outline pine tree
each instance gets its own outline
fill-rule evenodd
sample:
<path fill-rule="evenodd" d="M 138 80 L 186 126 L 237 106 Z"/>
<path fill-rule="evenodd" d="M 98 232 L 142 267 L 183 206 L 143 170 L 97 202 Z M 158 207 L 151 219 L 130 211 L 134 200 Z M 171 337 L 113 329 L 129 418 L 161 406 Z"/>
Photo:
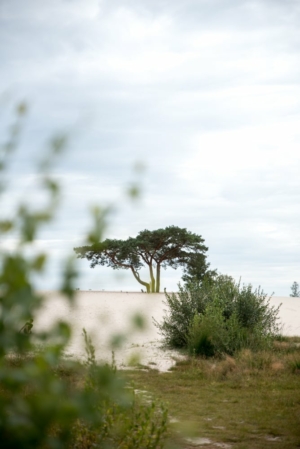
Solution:
<path fill-rule="evenodd" d="M 294 282 L 291 287 L 292 294 L 291 292 L 290 296 L 293 297 L 300 297 L 300 293 L 299 284 L 296 282 Z"/>

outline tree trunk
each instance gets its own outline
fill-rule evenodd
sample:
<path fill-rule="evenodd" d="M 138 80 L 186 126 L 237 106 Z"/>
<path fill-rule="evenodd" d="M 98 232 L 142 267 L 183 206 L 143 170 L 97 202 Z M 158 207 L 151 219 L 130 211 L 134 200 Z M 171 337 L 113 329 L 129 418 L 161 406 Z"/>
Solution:
<path fill-rule="evenodd" d="M 155 291 L 155 276 L 154 278 L 152 263 L 150 263 L 149 266 L 150 273 L 151 285 L 151 292 L 154 293 Z"/>
<path fill-rule="evenodd" d="M 156 269 L 156 292 L 159 293 L 160 291 L 160 264 L 157 264 Z"/>
<path fill-rule="evenodd" d="M 147 293 L 150 293 L 150 283 L 145 282 L 141 280 L 139 276 L 135 271 L 133 267 L 131 267 L 131 270 L 136 280 L 142 285 L 146 287 Z"/>

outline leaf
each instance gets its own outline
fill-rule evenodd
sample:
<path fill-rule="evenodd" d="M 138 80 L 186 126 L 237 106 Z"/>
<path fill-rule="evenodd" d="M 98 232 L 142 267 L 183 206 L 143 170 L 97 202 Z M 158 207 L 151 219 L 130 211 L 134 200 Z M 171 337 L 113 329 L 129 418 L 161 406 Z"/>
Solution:
<path fill-rule="evenodd" d="M 4 220 L 0 221 L 0 232 L 5 233 L 9 232 L 10 231 L 14 228 L 14 224 L 13 221 L 9 220 Z"/>
<path fill-rule="evenodd" d="M 32 262 L 31 265 L 32 270 L 36 271 L 37 272 L 41 272 L 44 268 L 47 259 L 47 255 L 43 253 L 35 257 Z"/>

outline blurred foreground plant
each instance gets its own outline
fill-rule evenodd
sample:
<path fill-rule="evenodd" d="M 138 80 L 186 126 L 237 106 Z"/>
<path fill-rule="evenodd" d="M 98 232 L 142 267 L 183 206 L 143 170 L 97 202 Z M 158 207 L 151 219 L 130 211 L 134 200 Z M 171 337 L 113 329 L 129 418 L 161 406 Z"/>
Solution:
<path fill-rule="evenodd" d="M 146 448 L 161 448 L 166 426 L 166 411 L 154 404 L 141 406 L 113 366 L 96 364 L 92 342 L 85 332 L 87 359 L 84 373 L 86 380 L 83 385 L 75 385 L 58 372 L 66 370 L 77 373 L 83 369 L 79 363 L 63 360 L 63 352 L 72 334 L 68 324 L 62 320 L 58 322 L 47 332 L 34 333 L 35 340 L 44 346 L 44 350 L 36 351 L 30 333 L 19 332 L 25 322 L 31 323 L 43 303 L 43 297 L 35 290 L 34 277 L 36 273 L 44 274 L 48 256 L 45 252 L 34 253 L 33 244 L 42 226 L 53 220 L 58 204 L 60 189 L 51 172 L 56 156 L 60 154 L 66 143 L 66 135 L 59 135 L 52 140 L 49 151 L 42 159 L 39 166 L 40 182 L 47 198 L 46 204 L 40 208 L 24 202 L 16 207 L 15 211 L 8 218 L 0 217 L 0 235 L 3 243 L 5 236 L 13 236 L 14 250 L 5 250 L 4 245 L 0 246 L 0 434 L 1 448 L 64 448 L 68 447 L 85 448 L 91 447 Z M 0 158 L 1 194 L 6 188 L 5 174 L 11 157 L 17 146 L 17 141 L 27 106 L 23 103 L 17 106 L 17 120 L 7 141 L 0 148 Z M 67 301 L 74 302 L 74 284 L 77 274 L 73 259 L 69 259 L 63 269 L 60 290 Z M 87 238 L 90 242 L 100 238 L 103 231 L 103 216 L 97 208 L 94 215 L 95 225 Z"/>

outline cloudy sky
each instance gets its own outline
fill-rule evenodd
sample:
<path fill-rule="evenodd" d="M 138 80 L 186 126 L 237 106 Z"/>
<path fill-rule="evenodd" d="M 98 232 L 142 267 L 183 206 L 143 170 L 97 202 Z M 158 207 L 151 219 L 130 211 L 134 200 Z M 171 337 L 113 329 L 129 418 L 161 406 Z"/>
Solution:
<path fill-rule="evenodd" d="M 34 162 L 44 150 L 48 140 L 55 132 L 66 131 L 70 136 L 68 150 L 58 165 L 56 173 L 64 189 L 62 206 L 56 223 L 40 235 L 37 245 L 50 251 L 52 258 L 47 279 L 42 282 L 42 288 L 56 288 L 59 265 L 66 253 L 81 243 L 89 222 L 88 211 L 91 204 L 115 204 L 117 210 L 112 217 L 106 237 L 123 238 L 136 235 L 140 230 L 176 225 L 202 235 L 209 249 L 208 254 L 211 267 L 255 286 L 261 285 L 268 294 L 289 295 L 292 281 L 300 281 L 300 29 L 300 4 L 297 0 L 99 0 L 0 0 L 0 47 L 1 141 L 5 140 L 8 125 L 12 120 L 13 105 L 20 99 L 28 101 L 30 113 L 26 119 L 20 146 L 11 166 L 10 190 L 3 198 L 1 209 L 8 214 L 12 203 L 24 195 L 34 200 L 36 192 Z M 89 269 L 87 261 L 80 261 L 82 274 L 77 286 L 84 289 L 140 290 L 140 286 L 129 273 L 116 277 L 114 272 L 104 268 Z M 139 182 L 143 190 L 142 200 L 132 205 L 123 193 L 132 180 Z M 162 288 L 175 289 L 182 272 L 169 269 L 162 275 Z M 147 167 L 144 173 L 135 174 L 133 167 L 140 161 Z M 13 236 L 1 243 L 6 249 L 13 246 Z"/>

